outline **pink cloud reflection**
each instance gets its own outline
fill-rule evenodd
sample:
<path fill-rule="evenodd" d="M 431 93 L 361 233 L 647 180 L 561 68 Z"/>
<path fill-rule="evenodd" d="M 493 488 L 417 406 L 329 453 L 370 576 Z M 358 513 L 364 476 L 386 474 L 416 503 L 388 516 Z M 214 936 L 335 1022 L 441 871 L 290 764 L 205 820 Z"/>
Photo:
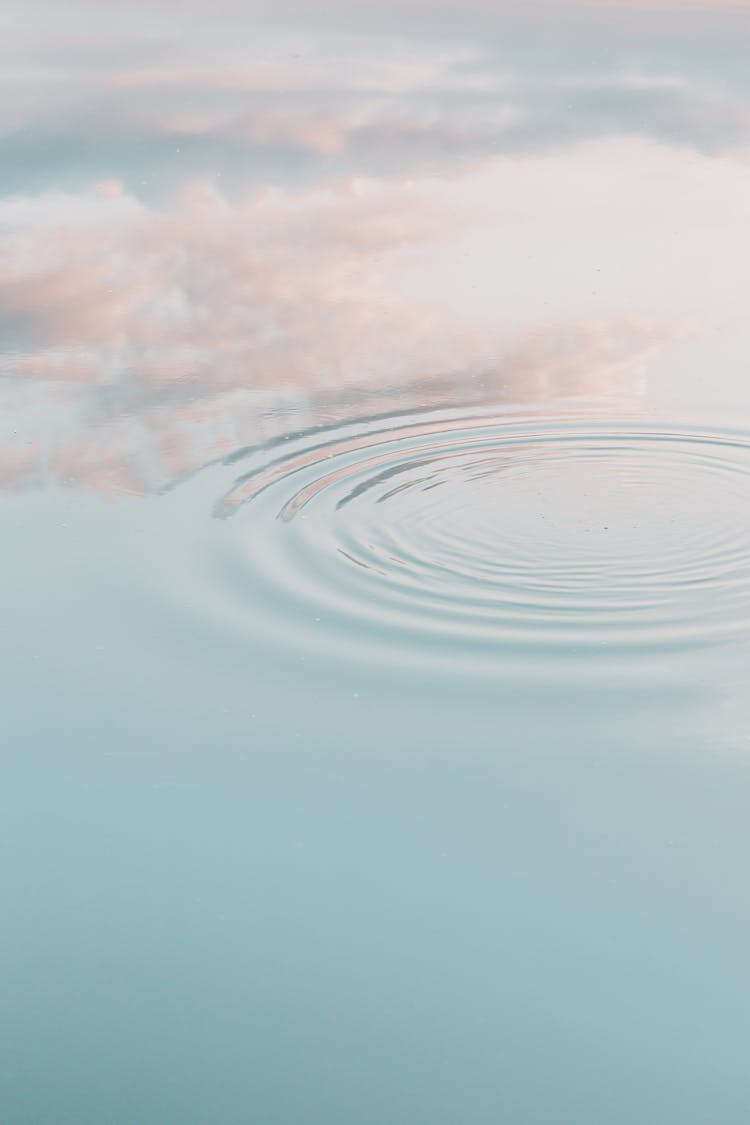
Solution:
<path fill-rule="evenodd" d="M 110 494 L 146 492 L 242 445 L 283 432 L 283 428 L 390 410 L 483 401 L 522 402 L 639 395 L 652 352 L 681 329 L 674 309 L 637 308 L 615 290 L 603 304 L 586 296 L 551 310 L 545 300 L 519 307 L 516 259 L 500 252 L 517 226 L 516 205 L 528 206 L 530 181 L 539 192 L 539 168 L 527 163 L 531 180 L 516 183 L 517 203 L 510 196 L 510 165 L 492 162 L 480 177 L 407 181 L 354 179 L 309 192 L 267 191 L 233 203 L 206 183 L 188 183 L 170 208 L 152 209 L 128 196 L 116 181 L 96 183 L 87 197 L 48 196 L 10 201 L 0 213 L 0 306 L 5 323 L 22 343 L 0 356 L 0 374 L 5 374 L 7 417 L 19 419 L 0 470 L 5 487 L 30 486 L 51 479 L 80 483 Z M 560 231 L 560 199 L 554 189 L 539 207 L 534 228 L 554 259 Z M 474 300 L 465 265 L 467 238 L 472 245 L 471 269 L 482 290 Z M 476 260 L 485 224 L 490 231 L 484 260 Z M 435 278 L 436 292 L 422 281 Z"/>

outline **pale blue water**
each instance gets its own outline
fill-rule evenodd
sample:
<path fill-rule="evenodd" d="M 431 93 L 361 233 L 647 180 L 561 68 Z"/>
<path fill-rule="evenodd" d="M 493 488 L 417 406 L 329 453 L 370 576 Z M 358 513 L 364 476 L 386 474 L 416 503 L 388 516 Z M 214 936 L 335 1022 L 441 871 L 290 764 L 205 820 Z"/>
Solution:
<path fill-rule="evenodd" d="M 257 1123 L 261 1125 L 558 1125 L 742 1125 L 750 1114 L 747 854 L 750 849 L 750 346 L 746 311 L 750 264 L 750 11 L 746 5 L 546 5 L 281 5 L 275 15 L 231 2 L 175 8 L 159 5 L 9 5 L 0 52 L 6 96 L 0 122 L 0 474 L 2 713 L 0 1121 L 12 1123 Z"/>

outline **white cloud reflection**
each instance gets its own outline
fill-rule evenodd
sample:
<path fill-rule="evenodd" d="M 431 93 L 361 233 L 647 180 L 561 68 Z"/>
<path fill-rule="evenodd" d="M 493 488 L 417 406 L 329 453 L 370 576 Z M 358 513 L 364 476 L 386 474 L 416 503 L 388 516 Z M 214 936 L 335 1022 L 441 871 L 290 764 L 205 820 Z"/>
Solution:
<path fill-rule="evenodd" d="M 109 488 L 147 489 L 278 424 L 288 403 L 311 419 L 357 401 L 365 409 L 491 397 L 523 401 L 573 394 L 589 397 L 638 393 L 655 348 L 692 333 L 741 322 L 750 260 L 750 83 L 735 40 L 744 7 L 727 16 L 720 67 L 701 46 L 703 14 L 682 12 L 676 34 L 667 35 L 659 13 L 619 9 L 581 25 L 581 8 L 569 7 L 535 31 L 524 8 L 474 4 L 458 33 L 451 4 L 430 5 L 433 21 L 426 28 L 414 3 L 399 24 L 387 9 L 279 8 L 276 26 L 244 5 L 197 5 L 176 29 L 173 8 L 163 3 L 138 17 L 117 8 L 104 26 L 99 9 L 82 4 L 33 24 L 19 6 L 6 28 L 0 132 L 0 387 L 8 442 L 0 471 L 7 484 L 71 477 Z"/>

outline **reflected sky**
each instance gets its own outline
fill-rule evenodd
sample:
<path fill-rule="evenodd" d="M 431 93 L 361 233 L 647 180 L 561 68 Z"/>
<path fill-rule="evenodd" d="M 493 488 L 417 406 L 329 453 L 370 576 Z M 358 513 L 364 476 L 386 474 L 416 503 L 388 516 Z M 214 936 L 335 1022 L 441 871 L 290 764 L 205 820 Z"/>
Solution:
<path fill-rule="evenodd" d="M 2 718 L 0 864 L 4 911 L 0 1077 L 1 1121 L 80 1125 L 745 1125 L 748 1119 L 750 773 L 750 321 L 750 0 L 604 0 L 595 4 L 496 0 L 127 0 L 8 0 L 0 8 L 0 589 Z"/>
<path fill-rule="evenodd" d="M 5 488 L 36 486 L 53 479 L 113 492 L 147 492 L 239 445 L 283 431 L 291 416 L 304 425 L 377 409 L 494 401 L 527 403 L 564 398 L 675 401 L 690 411 L 747 408 L 744 373 L 750 346 L 743 305 L 750 280 L 750 77 L 746 62 L 750 9 L 745 3 L 546 5 L 419 3 L 400 5 L 281 4 L 268 8 L 226 1 L 176 6 L 6 5 L 1 18 L 0 205 L 0 472 Z"/>

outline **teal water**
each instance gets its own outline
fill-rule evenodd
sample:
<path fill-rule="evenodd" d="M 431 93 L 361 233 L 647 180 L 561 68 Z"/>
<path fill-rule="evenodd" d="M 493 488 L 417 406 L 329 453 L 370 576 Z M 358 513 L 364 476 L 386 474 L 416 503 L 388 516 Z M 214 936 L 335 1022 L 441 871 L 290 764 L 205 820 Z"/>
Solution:
<path fill-rule="evenodd" d="M 2 679 L 0 1120 L 14 1123 L 240 1123 L 305 1125 L 745 1123 L 750 1112 L 747 852 L 750 847 L 750 403 L 747 332 L 750 94 L 744 61 L 750 14 L 746 5 L 545 5 L 411 4 L 399 9 L 281 4 L 276 15 L 226 1 L 189 5 L 178 29 L 171 6 L 13 7 L 0 56 L 9 97 L 0 126 L 0 600 Z"/>

